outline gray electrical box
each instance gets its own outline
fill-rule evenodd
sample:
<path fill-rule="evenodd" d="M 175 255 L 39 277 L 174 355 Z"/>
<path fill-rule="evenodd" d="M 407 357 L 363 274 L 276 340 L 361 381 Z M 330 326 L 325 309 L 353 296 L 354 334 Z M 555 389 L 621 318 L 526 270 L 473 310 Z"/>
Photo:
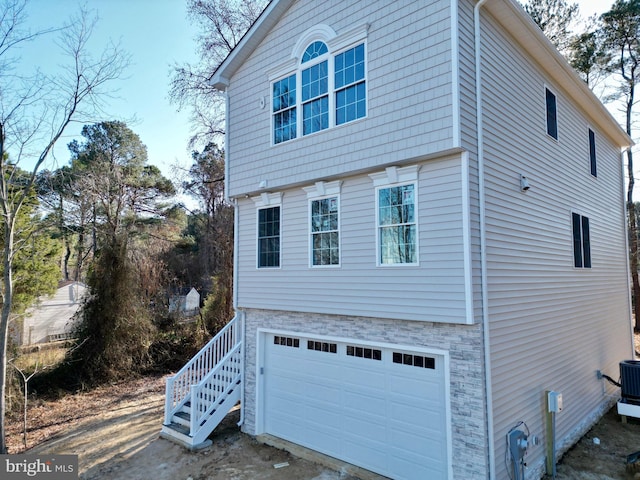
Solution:
<path fill-rule="evenodd" d="M 563 411 L 563 403 L 562 394 L 558 392 L 552 391 L 548 391 L 548 411 L 553 413 L 557 413 Z"/>

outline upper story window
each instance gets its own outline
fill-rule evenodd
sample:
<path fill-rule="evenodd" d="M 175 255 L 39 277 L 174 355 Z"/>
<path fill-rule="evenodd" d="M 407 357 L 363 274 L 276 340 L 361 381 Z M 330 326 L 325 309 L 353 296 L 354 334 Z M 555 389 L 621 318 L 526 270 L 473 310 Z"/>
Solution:
<path fill-rule="evenodd" d="M 579 268 L 591 268 L 591 258 L 590 237 L 589 218 L 576 213 L 572 213 L 572 227 L 573 241 L 574 267 Z"/>
<path fill-rule="evenodd" d="M 315 41 L 306 50 L 302 59 L 302 66 L 309 64 L 318 59 L 325 59 L 301 70 L 301 97 L 303 117 L 303 136 L 329 127 L 328 62 L 327 58 L 328 48 L 323 42 Z"/>
<path fill-rule="evenodd" d="M 596 153 L 596 149 L 595 134 L 593 130 L 589 129 L 588 131 L 589 137 L 589 141 L 590 163 L 590 170 L 592 176 L 597 177 L 597 168 Z"/>
<path fill-rule="evenodd" d="M 296 137 L 296 76 L 293 75 L 273 83 L 273 119 L 274 143 L 279 143 Z"/>
<path fill-rule="evenodd" d="M 546 114 L 547 134 L 557 140 L 558 138 L 557 106 L 556 95 L 547 88 L 546 89 Z"/>
<path fill-rule="evenodd" d="M 350 122 L 365 117 L 367 113 L 366 68 L 366 33 L 369 25 L 360 26 L 338 35 L 327 25 L 318 25 L 303 34 L 294 48 L 291 61 L 277 67 L 269 75 L 271 82 L 272 110 L 272 142 L 277 144 Z"/>
<path fill-rule="evenodd" d="M 365 67 L 365 58 L 364 43 L 342 53 L 336 56 L 335 61 L 336 114 L 336 126 L 366 116 L 366 110 Z"/>

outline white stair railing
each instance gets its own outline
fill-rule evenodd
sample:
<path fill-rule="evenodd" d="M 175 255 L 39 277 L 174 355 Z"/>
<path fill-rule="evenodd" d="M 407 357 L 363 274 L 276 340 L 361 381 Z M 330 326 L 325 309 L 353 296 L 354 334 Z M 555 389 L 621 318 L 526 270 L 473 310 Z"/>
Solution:
<path fill-rule="evenodd" d="M 238 388 L 241 378 L 241 357 L 242 353 L 241 349 L 242 345 L 238 343 L 211 372 L 196 385 L 191 385 L 190 435 L 194 436 L 201 426 L 216 409 L 223 403 L 227 396 L 233 389 Z"/>
<path fill-rule="evenodd" d="M 179 411 L 190 397 L 191 387 L 200 384 L 205 377 L 233 350 L 239 346 L 242 337 L 241 328 L 241 323 L 238 316 L 236 316 L 221 330 L 179 371 L 172 377 L 167 378 L 166 383 L 165 412 L 164 424 L 169 425 L 174 414 Z"/>

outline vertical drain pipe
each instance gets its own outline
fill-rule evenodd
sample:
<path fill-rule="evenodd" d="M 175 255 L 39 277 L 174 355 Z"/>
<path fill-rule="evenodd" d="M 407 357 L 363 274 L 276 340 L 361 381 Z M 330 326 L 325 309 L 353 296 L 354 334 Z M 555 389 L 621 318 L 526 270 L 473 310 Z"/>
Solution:
<path fill-rule="evenodd" d="M 480 9 L 487 0 L 480 0 L 474 7 L 475 72 L 477 146 L 479 205 L 481 276 L 484 356 L 485 372 L 486 410 L 489 474 L 489 480 L 495 480 L 496 470 L 494 432 L 494 426 L 492 398 L 491 360 L 490 349 L 487 280 L 486 241 L 485 207 L 484 172 L 483 118 L 482 105 L 481 47 Z"/>

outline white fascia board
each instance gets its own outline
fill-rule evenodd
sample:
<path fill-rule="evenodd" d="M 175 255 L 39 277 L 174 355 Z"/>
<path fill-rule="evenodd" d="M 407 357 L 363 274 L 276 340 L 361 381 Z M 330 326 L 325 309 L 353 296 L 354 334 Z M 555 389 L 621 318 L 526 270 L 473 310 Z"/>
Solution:
<path fill-rule="evenodd" d="M 505 31 L 509 33 L 518 41 L 525 51 L 535 59 L 549 77 L 556 81 L 587 114 L 591 122 L 599 126 L 621 149 L 625 149 L 634 143 L 607 109 L 563 57 L 526 12 L 515 0 L 487 0 L 484 4 L 483 9 L 491 14 L 500 24 Z"/>
<path fill-rule="evenodd" d="M 237 70 L 264 39 L 269 32 L 279 20 L 286 10 L 290 7 L 294 0 L 272 0 L 230 53 L 213 74 L 208 83 L 220 91 L 224 91 L 228 88 L 230 79 Z"/>

